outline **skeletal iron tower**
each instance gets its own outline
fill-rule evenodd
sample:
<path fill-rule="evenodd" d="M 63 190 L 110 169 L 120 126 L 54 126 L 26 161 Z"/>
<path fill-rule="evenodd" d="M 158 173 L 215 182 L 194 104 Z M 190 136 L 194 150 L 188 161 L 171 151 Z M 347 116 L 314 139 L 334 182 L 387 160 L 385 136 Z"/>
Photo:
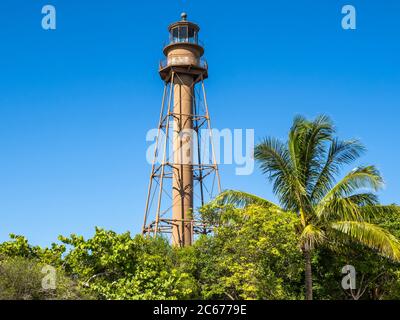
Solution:
<path fill-rule="evenodd" d="M 166 58 L 160 64 L 159 73 L 164 83 L 164 91 L 158 128 L 144 217 L 143 234 L 155 236 L 159 234 L 170 235 L 172 244 L 176 246 L 191 246 L 195 234 L 208 234 L 211 229 L 196 210 L 221 191 L 220 180 L 213 142 L 211 126 L 204 81 L 208 76 L 208 66 L 203 57 L 204 49 L 198 38 L 199 26 L 187 20 L 187 15 L 183 12 L 181 21 L 169 25 L 169 41 L 163 51 Z"/>

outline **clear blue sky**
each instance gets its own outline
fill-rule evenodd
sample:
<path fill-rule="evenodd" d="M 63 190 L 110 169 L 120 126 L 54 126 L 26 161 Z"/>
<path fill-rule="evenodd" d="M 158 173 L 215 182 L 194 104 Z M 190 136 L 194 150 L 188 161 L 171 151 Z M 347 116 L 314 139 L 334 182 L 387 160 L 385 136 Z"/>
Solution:
<path fill-rule="evenodd" d="M 167 37 L 166 26 L 179 18 L 181 11 L 187 11 L 190 19 L 200 23 L 210 69 L 210 78 L 207 83 L 211 115 L 216 128 L 254 128 L 257 140 L 267 135 L 284 138 L 294 116 L 299 113 L 311 118 L 323 112 L 333 117 L 341 138 L 361 138 L 369 152 L 360 160 L 360 164 L 376 164 L 386 179 L 386 189 L 381 192 L 381 200 L 386 203 L 399 202 L 400 178 L 399 168 L 400 66 L 400 2 L 371 0 L 327 1 L 304 0 L 286 1 L 171 0 L 165 1 L 92 0 L 1 0 L 0 8 L 0 241 L 6 240 L 9 233 L 24 234 L 34 244 L 49 245 L 60 234 L 76 233 L 91 236 L 96 225 L 120 232 L 129 230 L 136 234 L 140 230 L 150 169 L 145 159 L 147 130 L 156 126 L 160 107 L 162 84 L 157 73 L 158 62 L 162 55 L 162 46 Z M 242 189 L 271 199 L 271 188 L 258 170 L 250 177 L 236 177 L 232 167 L 222 167 L 222 183 L 224 188 Z M 41 30 L 41 7 L 49 3 L 57 7 L 57 31 Z M 341 6 L 351 4 L 357 8 L 357 31 L 341 30 Z"/>

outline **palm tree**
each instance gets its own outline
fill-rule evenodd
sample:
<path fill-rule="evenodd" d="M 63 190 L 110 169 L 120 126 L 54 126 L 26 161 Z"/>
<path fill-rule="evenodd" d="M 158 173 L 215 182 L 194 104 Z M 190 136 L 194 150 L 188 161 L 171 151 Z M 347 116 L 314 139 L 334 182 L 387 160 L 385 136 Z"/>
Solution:
<path fill-rule="evenodd" d="M 273 138 L 267 138 L 255 147 L 255 158 L 259 163 L 262 171 L 273 185 L 273 191 L 279 200 L 280 205 L 247 193 L 236 191 L 225 191 L 215 200 L 220 203 L 230 203 L 242 207 L 252 204 L 264 206 L 278 210 L 295 212 L 299 219 L 298 227 L 299 245 L 304 257 L 305 265 L 305 277 L 306 299 L 312 300 L 312 268 L 311 261 L 312 253 L 316 246 L 324 244 L 334 249 L 339 249 L 340 245 L 348 241 L 355 241 L 376 250 L 381 254 L 393 260 L 400 260 L 400 242 L 386 230 L 370 222 L 374 216 L 397 209 L 393 206 L 380 206 L 375 192 L 383 187 L 383 179 L 375 166 L 364 166 L 355 168 L 337 182 L 335 178 L 339 175 L 341 167 L 348 165 L 358 158 L 365 150 L 358 140 L 341 141 L 334 137 L 334 127 L 328 116 L 319 116 L 313 122 L 299 116 L 295 118 L 286 143 Z"/>

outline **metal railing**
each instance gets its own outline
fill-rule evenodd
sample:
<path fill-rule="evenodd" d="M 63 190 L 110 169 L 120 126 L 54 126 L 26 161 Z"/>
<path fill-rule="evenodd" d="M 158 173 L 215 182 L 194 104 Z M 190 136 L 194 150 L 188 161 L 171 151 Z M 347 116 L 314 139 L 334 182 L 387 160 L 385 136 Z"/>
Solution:
<path fill-rule="evenodd" d="M 164 48 L 170 45 L 181 43 L 193 44 L 198 45 L 204 48 L 205 46 L 204 42 L 202 40 L 192 41 L 178 41 L 168 40 L 164 42 L 163 45 Z"/>
<path fill-rule="evenodd" d="M 206 59 L 202 58 L 196 64 L 192 64 L 194 63 L 188 59 L 188 61 L 181 60 L 179 61 L 168 63 L 168 59 L 164 59 L 159 62 L 159 68 L 162 69 L 166 68 L 168 66 L 173 66 L 188 65 L 200 67 L 206 69 L 208 69 L 208 64 Z"/>

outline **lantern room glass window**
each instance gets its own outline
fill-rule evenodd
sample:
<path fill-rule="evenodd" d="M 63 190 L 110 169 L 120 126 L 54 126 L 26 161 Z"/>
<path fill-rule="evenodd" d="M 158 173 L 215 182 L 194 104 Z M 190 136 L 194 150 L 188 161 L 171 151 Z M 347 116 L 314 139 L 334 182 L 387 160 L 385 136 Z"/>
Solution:
<path fill-rule="evenodd" d="M 196 29 L 192 27 L 188 26 L 176 26 L 178 27 L 174 27 L 171 31 L 170 38 L 171 43 L 191 43 L 198 44 L 198 34 Z"/>
<path fill-rule="evenodd" d="M 197 31 L 193 28 L 189 27 L 188 32 L 188 42 L 197 44 L 198 42 L 198 38 Z"/>
<path fill-rule="evenodd" d="M 172 36 L 171 39 L 172 43 L 180 42 L 179 41 L 179 30 L 178 28 L 174 28 L 173 30 L 172 28 L 171 35 Z"/>

